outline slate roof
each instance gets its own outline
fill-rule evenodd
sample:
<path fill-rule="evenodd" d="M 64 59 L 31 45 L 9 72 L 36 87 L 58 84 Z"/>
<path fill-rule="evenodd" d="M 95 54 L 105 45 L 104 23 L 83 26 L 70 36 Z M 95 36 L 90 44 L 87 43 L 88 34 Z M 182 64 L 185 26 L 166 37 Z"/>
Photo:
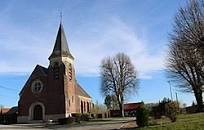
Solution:
<path fill-rule="evenodd" d="M 36 68 L 38 69 L 46 75 L 48 74 L 48 69 L 40 65 L 37 65 Z"/>
<path fill-rule="evenodd" d="M 57 35 L 57 36 L 54 47 L 53 51 L 49 58 L 50 59 L 56 57 L 68 56 L 69 57 L 73 59 L 74 59 L 74 58 L 70 52 L 69 49 L 66 38 L 64 30 L 62 23 L 60 23 L 59 29 Z"/>
<path fill-rule="evenodd" d="M 91 98 L 91 96 L 79 85 L 76 81 L 76 94 L 84 97 Z"/>

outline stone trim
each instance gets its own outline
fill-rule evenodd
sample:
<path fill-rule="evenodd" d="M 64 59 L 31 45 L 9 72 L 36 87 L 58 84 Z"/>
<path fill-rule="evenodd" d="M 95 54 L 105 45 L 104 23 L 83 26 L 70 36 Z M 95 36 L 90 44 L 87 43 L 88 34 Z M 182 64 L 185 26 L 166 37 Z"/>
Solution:
<path fill-rule="evenodd" d="M 34 104 L 33 102 L 29 108 L 29 115 L 28 119 L 29 121 L 33 121 L 33 112 L 34 108 L 36 105 L 40 105 L 42 108 L 42 112 L 43 116 L 42 114 L 43 118 L 44 121 L 45 117 L 45 107 L 43 103 L 39 102 L 35 102 Z"/>
<path fill-rule="evenodd" d="M 92 99 L 90 98 L 78 95 L 79 99 L 82 100 L 90 101 L 91 103 Z"/>

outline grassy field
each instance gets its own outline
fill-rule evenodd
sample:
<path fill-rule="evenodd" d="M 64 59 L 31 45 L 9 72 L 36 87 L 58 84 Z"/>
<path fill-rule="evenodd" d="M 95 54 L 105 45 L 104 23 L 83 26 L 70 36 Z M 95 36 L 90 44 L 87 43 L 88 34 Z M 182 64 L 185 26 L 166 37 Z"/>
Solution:
<path fill-rule="evenodd" d="M 164 117 L 164 118 L 157 120 L 152 119 L 150 122 L 150 126 L 142 128 L 138 128 L 137 130 L 204 130 L 204 113 L 199 113 L 195 114 L 191 114 L 179 115 L 176 122 L 172 123 L 171 124 L 170 120 Z"/>

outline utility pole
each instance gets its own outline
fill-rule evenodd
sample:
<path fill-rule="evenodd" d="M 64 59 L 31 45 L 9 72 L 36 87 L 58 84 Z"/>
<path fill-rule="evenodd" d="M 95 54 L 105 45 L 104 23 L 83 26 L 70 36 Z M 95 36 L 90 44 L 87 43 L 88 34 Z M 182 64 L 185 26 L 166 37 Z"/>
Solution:
<path fill-rule="evenodd" d="M 171 86 L 171 85 L 170 81 L 168 81 L 170 89 L 171 101 L 173 101 L 172 91 Z"/>
<path fill-rule="evenodd" d="M 176 99 L 177 103 L 179 103 L 178 100 L 177 92 L 175 93 L 176 95 Z"/>
<path fill-rule="evenodd" d="M 179 113 L 180 111 L 178 99 L 177 92 L 175 93 L 176 95 L 176 99 L 178 110 Z"/>

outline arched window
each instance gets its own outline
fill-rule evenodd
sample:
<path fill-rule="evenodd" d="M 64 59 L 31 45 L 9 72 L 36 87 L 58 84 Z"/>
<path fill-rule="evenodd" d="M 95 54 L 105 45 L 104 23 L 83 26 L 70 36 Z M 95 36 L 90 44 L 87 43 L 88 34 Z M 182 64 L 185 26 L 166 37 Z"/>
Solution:
<path fill-rule="evenodd" d="M 81 101 L 81 113 L 83 114 L 84 111 L 82 110 L 84 109 L 83 106 L 83 101 Z"/>
<path fill-rule="evenodd" d="M 86 104 L 84 100 L 84 112 L 86 112 Z"/>
<path fill-rule="evenodd" d="M 74 96 L 72 96 L 72 104 L 74 101 Z"/>
<path fill-rule="evenodd" d="M 90 112 L 89 103 L 87 101 L 87 112 Z"/>

